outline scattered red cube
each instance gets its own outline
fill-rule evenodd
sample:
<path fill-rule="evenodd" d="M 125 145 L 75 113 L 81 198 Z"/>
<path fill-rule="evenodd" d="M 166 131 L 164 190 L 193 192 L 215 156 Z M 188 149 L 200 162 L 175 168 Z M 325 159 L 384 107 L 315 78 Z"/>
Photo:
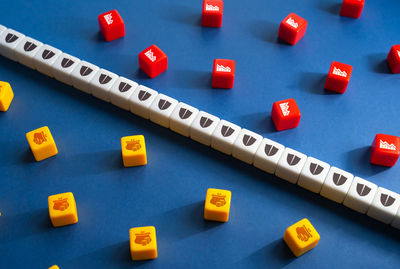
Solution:
<path fill-rule="evenodd" d="M 350 65 L 345 64 L 337 62 L 332 62 L 330 68 L 325 84 L 325 89 L 336 92 L 340 93 L 344 93 L 345 92 L 351 77 L 352 70 L 352 66 Z"/>
<path fill-rule="evenodd" d="M 383 134 L 377 134 L 372 144 L 371 149 L 371 155 L 370 162 L 374 164 L 391 167 L 394 166 L 399 157 L 400 153 L 400 138 L 396 136 L 387 135 Z"/>
<path fill-rule="evenodd" d="M 299 109 L 294 99 L 288 99 L 286 100 L 278 101 L 273 104 L 271 114 L 272 119 L 275 125 L 277 130 L 280 131 L 295 128 L 298 126 L 301 118 L 301 114 Z"/>
<path fill-rule="evenodd" d="M 221 27 L 222 25 L 223 9 L 223 1 L 221 0 L 205 0 L 203 1 L 202 20 L 202 26 L 205 27 Z"/>
<path fill-rule="evenodd" d="M 168 66 L 168 62 L 167 55 L 159 48 L 155 45 L 152 45 L 140 53 L 138 57 L 139 61 L 139 65 L 142 70 L 151 78 L 153 78 L 157 76 L 166 70 Z"/>
<path fill-rule="evenodd" d="M 98 19 L 100 30 L 104 37 L 106 41 L 110 41 L 123 37 L 125 34 L 125 29 L 124 22 L 117 10 L 113 10 L 102 14 L 98 16 Z"/>
<path fill-rule="evenodd" d="M 213 88 L 220 88 L 229 89 L 233 88 L 234 83 L 235 71 L 235 61 L 233 60 L 221 59 L 215 59 L 214 62 L 213 66 L 212 85 Z"/>
<path fill-rule="evenodd" d="M 365 0 L 343 0 L 343 2 L 341 8 L 340 15 L 342 16 L 354 18 L 358 18 L 360 17 L 364 6 Z"/>
<path fill-rule="evenodd" d="M 393 45 L 387 56 L 387 61 L 392 73 L 400 73 L 400 45 Z"/>
<path fill-rule="evenodd" d="M 299 16 L 293 13 L 290 13 L 281 23 L 279 28 L 279 32 L 278 34 L 279 38 L 283 40 L 292 45 L 294 45 L 305 35 L 307 26 L 307 21 Z"/>

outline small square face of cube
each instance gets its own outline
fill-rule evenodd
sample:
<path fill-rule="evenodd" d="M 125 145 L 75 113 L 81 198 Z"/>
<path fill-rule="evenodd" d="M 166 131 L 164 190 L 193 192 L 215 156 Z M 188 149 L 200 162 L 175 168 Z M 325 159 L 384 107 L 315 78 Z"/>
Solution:
<path fill-rule="evenodd" d="M 54 77 L 52 65 L 54 64 L 57 59 L 62 53 L 62 51 L 51 46 L 47 45 L 42 45 L 39 50 L 35 56 L 34 59 L 35 68 L 40 72 L 48 76 L 53 77 Z"/>
<path fill-rule="evenodd" d="M 358 177 L 355 177 L 346 197 L 343 203 L 346 206 L 360 213 L 365 214 L 369 208 L 375 196 L 377 189 L 377 185 L 373 183 Z"/>
<path fill-rule="evenodd" d="M 109 102 L 110 100 L 110 92 L 111 88 L 118 78 L 119 76 L 111 72 L 104 69 L 100 69 L 95 75 L 90 83 L 91 85 L 91 89 L 92 95 L 104 101 Z"/>
<path fill-rule="evenodd" d="M 190 135 L 190 128 L 197 115 L 199 112 L 199 110 L 191 106 L 184 103 L 180 102 L 175 108 L 170 117 L 170 128 L 171 130 L 187 137 Z"/>
<path fill-rule="evenodd" d="M 35 67 L 33 58 L 39 50 L 43 44 L 43 43 L 29 37 L 25 37 L 17 46 L 14 52 L 15 54 L 16 59 L 22 64 L 34 69 Z"/>
<path fill-rule="evenodd" d="M 298 126 L 301 118 L 301 114 L 297 104 L 294 99 L 285 99 L 287 100 L 278 101 L 274 103 L 272 107 L 271 116 L 277 130 L 280 131 L 295 128 Z"/>
<path fill-rule="evenodd" d="M 59 152 L 58 151 L 56 145 L 48 127 L 45 126 L 40 128 L 33 131 L 26 133 L 26 137 L 36 161 L 40 161 L 55 155 Z"/>
<path fill-rule="evenodd" d="M 147 157 L 144 136 L 140 135 L 135 135 L 137 136 L 132 136 L 122 137 L 121 140 L 122 157 L 124 166 L 126 167 L 139 166 L 146 165 L 147 163 Z"/>
<path fill-rule="evenodd" d="M 62 53 L 57 59 L 53 66 L 53 74 L 56 79 L 66 84 L 71 85 L 72 85 L 72 83 L 71 74 L 80 61 L 79 59 L 75 57 L 65 53 Z"/>
<path fill-rule="evenodd" d="M 301 17 L 293 13 L 290 13 L 281 23 L 280 25 L 278 34 L 280 39 L 281 39 L 292 45 L 294 45 L 305 35 L 307 26 L 307 21 Z"/>
<path fill-rule="evenodd" d="M 202 26 L 205 27 L 217 27 L 217 28 L 222 26 L 223 10 L 223 1 L 221 0 L 204 0 L 203 2 L 202 17 Z"/>
<path fill-rule="evenodd" d="M 150 120 L 166 128 L 169 128 L 170 124 L 170 117 L 174 109 L 178 103 L 178 101 L 177 100 L 167 96 L 163 94 L 159 94 L 155 100 L 152 104 L 149 112 Z"/>
<path fill-rule="evenodd" d="M 81 61 L 74 69 L 71 74 L 71 80 L 74 87 L 86 93 L 91 94 L 91 85 L 90 83 L 93 78 L 97 72 L 100 68 L 92 64 L 85 61 Z"/>
<path fill-rule="evenodd" d="M 360 17 L 364 6 L 365 0 L 343 0 L 343 2 L 341 8 L 340 15 L 342 16 L 354 18 L 358 18 Z"/>
<path fill-rule="evenodd" d="M 229 89 L 233 88 L 234 83 L 235 71 L 235 62 L 234 60 L 222 59 L 215 59 L 213 64 L 212 85 L 213 88 L 218 88 Z"/>
<path fill-rule="evenodd" d="M 297 183 L 299 177 L 303 167 L 307 159 L 307 156 L 301 153 L 290 148 L 285 148 L 285 149 L 278 163 L 275 173 L 276 176 L 289 182 L 294 184 Z"/>
<path fill-rule="evenodd" d="M 138 57 L 139 61 L 139 65 L 142 70 L 151 78 L 153 78 L 157 76 L 168 69 L 168 61 L 167 56 L 160 48 L 155 45 L 151 45 L 151 46 L 141 52 Z"/>
<path fill-rule="evenodd" d="M 276 170 L 279 161 L 285 149 L 286 148 L 282 145 L 276 142 L 266 138 L 264 138 L 259 147 L 254 158 L 254 162 L 253 165 L 258 168 L 272 174 L 274 174 Z"/>
<path fill-rule="evenodd" d="M 381 134 L 377 134 L 372 144 L 371 149 L 371 155 L 370 162 L 374 164 L 379 165 L 391 167 L 394 166 L 398 159 L 400 154 L 400 137 L 389 135 Z"/>
<path fill-rule="evenodd" d="M 296 257 L 300 256 L 312 249 L 319 243 L 320 237 L 316 230 L 309 221 L 308 219 L 303 219 L 296 223 L 291 226 L 286 230 L 283 238 L 285 242 Z"/>
<path fill-rule="evenodd" d="M 372 203 L 368 210 L 367 215 L 386 224 L 390 223 L 394 220 L 397 213 L 399 209 L 400 203 L 400 195 L 396 193 L 381 187 L 379 187 L 376 193 Z"/>
<path fill-rule="evenodd" d="M 352 184 L 354 177 L 352 174 L 335 167 L 331 167 L 329 172 L 325 180 L 320 193 L 322 196 L 338 203 L 342 203 L 344 200 Z"/>
<path fill-rule="evenodd" d="M 98 21 L 100 30 L 106 41 L 110 41 L 123 37 L 125 34 L 125 29 L 124 22 L 117 10 L 113 10 L 99 15 L 98 17 Z"/>
<path fill-rule="evenodd" d="M 137 83 L 133 81 L 123 77 L 119 77 L 117 81 L 114 84 L 110 91 L 110 97 L 111 103 L 123 109 L 128 110 L 130 109 L 129 99 L 134 92 L 138 86 L 138 84 Z"/>
<path fill-rule="evenodd" d="M 14 50 L 23 39 L 25 35 L 11 29 L 5 29 L 0 35 L 0 54 L 12 60 L 17 61 L 17 59 Z"/>
<path fill-rule="evenodd" d="M 141 85 L 137 87 L 137 88 L 132 94 L 129 101 L 130 105 L 130 108 L 131 112 L 142 117 L 146 119 L 149 119 L 149 109 L 151 105 L 156 98 L 158 94 L 158 92 L 142 85 Z"/>
<path fill-rule="evenodd" d="M 213 221 L 226 222 L 229 220 L 229 216 L 231 199 L 231 192 L 227 190 L 209 188 L 207 191 L 204 210 L 204 219 Z"/>
<path fill-rule="evenodd" d="M 346 91 L 352 72 L 352 66 L 345 64 L 337 62 L 332 62 L 331 65 L 325 84 L 324 88 L 328 90 L 340 93 L 344 93 Z"/>
<path fill-rule="evenodd" d="M 151 226 L 147 226 L 145 227 L 141 227 L 131 228 L 129 232 L 130 234 L 130 247 L 131 257 L 133 261 L 141 260 L 145 260 L 154 259 L 158 257 L 157 248 L 156 232 L 155 227 Z"/>
<path fill-rule="evenodd" d="M 211 147 L 224 153 L 230 155 L 232 152 L 233 146 L 237 138 L 240 134 L 241 128 L 238 126 L 232 123 L 228 122 L 224 120 L 221 120 L 216 128 L 213 133 L 212 138 Z"/>
<path fill-rule="evenodd" d="M 76 204 L 73 194 L 70 192 L 59 194 L 49 196 L 48 199 L 49 215 L 52 223 L 54 227 L 58 227 L 78 223 L 78 218 Z"/>
<path fill-rule="evenodd" d="M 387 61 L 392 73 L 400 73 L 400 44 L 398 45 L 394 45 L 389 52 L 387 56 Z"/>
<path fill-rule="evenodd" d="M 305 165 L 302 170 L 298 181 L 298 185 L 315 193 L 319 193 L 329 171 L 330 165 L 326 163 L 312 157 L 308 157 Z"/>
<path fill-rule="evenodd" d="M 252 164 L 254 160 L 254 157 L 258 148 L 261 143 L 262 139 L 263 139 L 261 135 L 257 134 L 246 129 L 242 129 L 233 146 L 232 152 L 232 156 L 240 160 L 249 164 Z"/>
<path fill-rule="evenodd" d="M 11 87 L 9 83 L 0 81 L 0 111 L 4 112 L 8 110 L 11 103 L 13 99 L 14 95 L 14 94 Z"/>
<path fill-rule="evenodd" d="M 212 135 L 220 120 L 219 118 L 203 111 L 200 111 L 197 115 L 191 126 L 190 133 L 190 137 L 194 140 L 207 146 L 211 146 Z"/>

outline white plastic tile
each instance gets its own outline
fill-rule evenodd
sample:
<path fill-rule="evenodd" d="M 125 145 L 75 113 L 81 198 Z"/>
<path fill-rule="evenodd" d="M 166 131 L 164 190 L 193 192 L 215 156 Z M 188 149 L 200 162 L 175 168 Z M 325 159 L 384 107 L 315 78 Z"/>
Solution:
<path fill-rule="evenodd" d="M 0 25 L 0 36 L 2 32 L 8 28 L 4 27 L 6 26 Z"/>
<path fill-rule="evenodd" d="M 91 85 L 90 83 L 93 78 L 97 72 L 100 68 L 88 62 L 84 61 L 80 61 L 76 67 L 75 67 L 70 76 L 71 77 L 72 85 L 76 88 L 86 93 L 91 94 Z"/>
<path fill-rule="evenodd" d="M 312 157 L 308 157 L 306 162 L 302 170 L 297 184 L 302 187 L 315 193 L 319 193 L 321 190 L 323 184 L 330 169 L 330 165 L 326 163 Z"/>
<path fill-rule="evenodd" d="M 133 113 L 146 119 L 149 119 L 149 109 L 153 101 L 154 101 L 158 94 L 158 92 L 142 85 L 139 85 L 136 89 L 131 96 L 129 101 L 130 105 L 130 111 Z"/>
<path fill-rule="evenodd" d="M 35 68 L 35 64 L 34 57 L 36 54 L 40 49 L 43 44 L 42 42 L 36 40 L 29 37 L 24 37 L 14 50 L 15 56 L 18 62 L 33 69 Z"/>
<path fill-rule="evenodd" d="M 9 28 L 3 31 L 0 35 L 0 54 L 12 60 L 17 61 L 14 50 L 23 39 L 26 36 L 22 34 Z"/>
<path fill-rule="evenodd" d="M 38 71 L 48 76 L 53 77 L 54 77 L 53 73 L 53 69 L 52 65 L 56 62 L 57 58 L 62 54 L 62 51 L 58 49 L 48 45 L 44 45 L 40 47 L 40 48 L 33 58 L 35 67 Z"/>
<path fill-rule="evenodd" d="M 262 136 L 246 129 L 242 129 L 239 135 L 233 145 L 232 152 L 232 156 L 240 160 L 249 164 L 252 164 L 257 150 L 262 140 Z"/>
<path fill-rule="evenodd" d="M 195 119 L 200 110 L 184 103 L 180 102 L 175 108 L 170 117 L 170 128 L 171 130 L 187 137 L 190 135 L 190 129 L 191 125 Z"/>
<path fill-rule="evenodd" d="M 210 146 L 211 144 L 211 139 L 212 135 L 220 120 L 219 118 L 203 111 L 200 111 L 197 115 L 196 119 L 193 122 L 191 126 L 190 133 L 190 137 L 194 140 L 205 145 Z"/>
<path fill-rule="evenodd" d="M 349 190 L 353 180 L 354 176 L 350 173 L 340 169 L 336 167 L 331 167 L 329 172 L 325 180 L 320 193 L 322 196 L 338 203 L 342 203 L 344 200 Z"/>
<path fill-rule="evenodd" d="M 395 217 L 391 225 L 395 228 L 398 229 L 400 229 L 400 206 Z"/>
<path fill-rule="evenodd" d="M 241 129 L 242 128 L 230 122 L 223 120 L 221 120 L 218 125 L 214 131 L 212 135 L 211 147 L 217 150 L 229 155 L 232 153 L 233 145 L 235 142 L 240 133 Z"/>
<path fill-rule="evenodd" d="M 396 193 L 381 187 L 379 187 L 376 193 L 372 203 L 367 212 L 367 215 L 377 220 L 387 224 L 392 223 L 398 211 L 400 204 L 400 195 Z"/>
<path fill-rule="evenodd" d="M 376 192 L 378 188 L 376 184 L 373 183 L 359 177 L 355 177 L 345 199 L 343 203 L 346 206 L 360 213 L 365 214 L 371 205 L 374 198 Z"/>
<path fill-rule="evenodd" d="M 159 94 L 150 107 L 149 114 L 150 120 L 166 128 L 169 128 L 170 124 L 170 117 L 175 108 L 178 103 L 179 102 L 175 99 L 170 97 L 163 94 Z"/>
<path fill-rule="evenodd" d="M 300 174 L 305 163 L 307 159 L 306 155 L 294 150 L 290 148 L 285 148 L 285 149 L 278 163 L 275 173 L 276 176 L 289 182 L 294 184 L 297 183 Z"/>
<path fill-rule="evenodd" d="M 104 101 L 109 102 L 110 102 L 110 91 L 113 85 L 117 80 L 119 76 L 109 71 L 104 69 L 101 69 L 97 71 L 95 75 L 91 81 L 91 91 L 92 95 Z"/>
<path fill-rule="evenodd" d="M 129 100 L 131 96 L 135 90 L 138 86 L 138 84 L 137 83 L 133 81 L 123 77 L 119 77 L 117 81 L 116 81 L 110 91 L 110 97 L 111 103 L 123 109 L 128 110 L 130 109 Z"/>
<path fill-rule="evenodd" d="M 253 165 L 258 168 L 274 175 L 279 161 L 285 149 L 283 145 L 269 139 L 264 138 L 261 143 L 254 157 Z"/>
<path fill-rule="evenodd" d="M 65 53 L 62 53 L 57 59 L 53 66 L 53 74 L 55 78 L 56 79 L 68 85 L 72 85 L 72 81 L 71 74 L 76 67 L 79 63 L 80 59 Z"/>

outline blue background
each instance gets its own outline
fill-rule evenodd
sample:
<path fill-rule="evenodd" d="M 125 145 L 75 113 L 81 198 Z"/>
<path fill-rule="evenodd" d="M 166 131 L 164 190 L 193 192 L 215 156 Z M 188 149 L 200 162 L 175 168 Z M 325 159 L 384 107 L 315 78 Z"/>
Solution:
<path fill-rule="evenodd" d="M 376 221 L 197 143 L 9 60 L 0 57 L 0 80 L 11 82 L 15 96 L 9 111 L 0 115 L 0 268 L 47 268 L 56 263 L 62 268 L 262 268 L 289 267 L 293 268 L 368 267 L 397 267 L 400 261 L 400 231 Z M 2 12 L 0 23 L 85 60 L 140 83 L 300 151 L 372 181 L 381 186 L 400 192 L 400 164 L 390 169 L 369 164 L 369 147 L 376 133 L 400 135 L 399 88 L 400 77 L 390 73 L 385 61 L 386 55 L 392 45 L 399 43 L 399 1 L 368 1 L 359 20 L 338 16 L 341 0 L 225 1 L 223 25 L 219 30 L 200 27 L 202 1 L 158 0 L 147 1 L 3 0 L 0 4 Z M 322 240 L 314 250 L 296 260 L 282 240 L 285 228 L 305 217 L 309 218 L 320 234 Z M 157 228 L 158 259 L 144 262 L 132 262 L 129 255 L 128 228 L 153 224 Z M 53 229 L 48 216 L 47 197 L 51 194 L 73 191 L 77 202 L 79 224 Z M 210 187 L 232 190 L 232 203 L 229 223 L 221 224 L 204 221 L 202 217 L 205 192 Z M 277 133 L 269 117 L 272 102 L 295 97 L 303 116 L 298 128 Z M 58 156 L 35 163 L 24 133 L 45 125 L 49 126 L 59 149 Z M 148 166 L 123 169 L 120 150 L 120 137 L 142 133 L 147 141 Z M 157 44 L 169 57 L 168 71 L 152 80 L 138 69 L 137 54 L 151 44 Z M 277 40 L 278 23 L 292 11 L 309 20 L 306 36 L 294 47 Z M 328 93 L 322 87 L 332 60 L 352 65 L 354 69 L 348 89 L 344 95 Z M 126 37 L 106 43 L 98 32 L 97 15 L 112 9 L 118 9 L 126 24 Z M 211 71 L 213 58 L 235 59 L 236 63 L 235 87 L 231 90 L 211 89 Z"/>

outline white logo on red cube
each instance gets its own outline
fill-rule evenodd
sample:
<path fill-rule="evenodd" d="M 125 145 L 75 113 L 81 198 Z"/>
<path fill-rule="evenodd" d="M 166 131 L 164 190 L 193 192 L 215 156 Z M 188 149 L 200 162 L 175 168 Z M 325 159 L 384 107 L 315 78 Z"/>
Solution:
<path fill-rule="evenodd" d="M 383 149 L 394 150 L 395 152 L 397 148 L 396 147 L 394 144 L 391 144 L 386 141 L 380 140 L 380 148 Z"/>
<path fill-rule="evenodd" d="M 289 17 L 286 21 L 286 23 L 295 28 L 298 28 L 298 23 L 296 22 L 295 21 L 293 18 Z"/>
<path fill-rule="evenodd" d="M 336 75 L 343 77 L 347 77 L 347 73 L 346 71 L 342 71 L 338 68 L 334 67 L 333 74 Z"/>
<path fill-rule="evenodd" d="M 282 103 L 279 105 L 284 116 L 288 116 L 290 114 L 289 107 L 289 102 L 284 102 L 286 103 Z"/>
<path fill-rule="evenodd" d="M 219 72 L 231 72 L 231 68 L 229 66 L 225 66 L 218 64 L 217 63 L 216 71 Z"/>
<path fill-rule="evenodd" d="M 107 24 L 109 25 L 113 23 L 112 13 L 110 13 L 105 15 L 104 14 L 104 18 Z"/>
<path fill-rule="evenodd" d="M 206 4 L 206 11 L 219 11 L 219 7 L 216 5 L 214 6 L 210 4 Z"/>
<path fill-rule="evenodd" d="M 146 53 L 145 51 L 145 56 L 153 62 L 155 62 L 157 58 L 156 57 L 154 54 L 154 53 L 151 48 L 150 51 L 149 49 Z"/>

